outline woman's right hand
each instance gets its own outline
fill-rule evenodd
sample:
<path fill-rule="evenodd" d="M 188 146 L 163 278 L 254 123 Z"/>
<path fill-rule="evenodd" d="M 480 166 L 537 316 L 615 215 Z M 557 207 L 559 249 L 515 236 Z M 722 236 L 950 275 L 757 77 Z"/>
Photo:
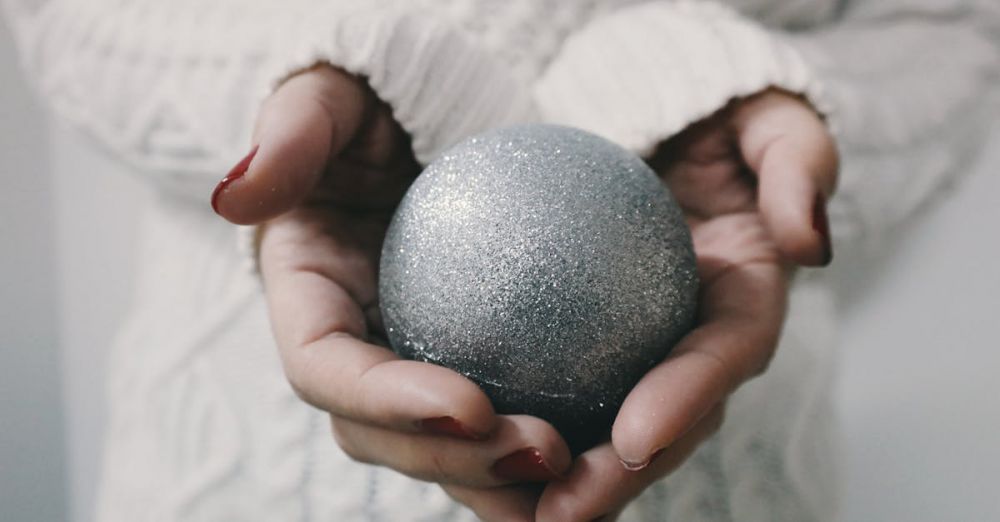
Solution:
<path fill-rule="evenodd" d="M 487 397 L 476 385 L 456 372 L 434 365 L 401 359 L 386 347 L 377 298 L 378 261 L 382 240 L 394 208 L 418 171 L 407 136 L 393 119 L 390 111 L 361 80 L 329 66 L 318 66 L 289 78 L 263 103 L 254 134 L 254 150 L 225 178 L 212 198 L 217 213 L 237 224 L 259 224 L 259 263 L 274 333 L 288 380 L 301 398 L 331 415 L 334 437 L 345 452 L 357 461 L 389 467 L 416 478 L 459 487 L 477 488 L 554 479 L 568 471 L 572 458 L 563 440 L 550 424 L 530 416 L 496 416 Z M 496 505 L 499 512 L 489 514 L 502 519 L 531 519 L 537 494 L 512 492 L 509 501 Z"/>

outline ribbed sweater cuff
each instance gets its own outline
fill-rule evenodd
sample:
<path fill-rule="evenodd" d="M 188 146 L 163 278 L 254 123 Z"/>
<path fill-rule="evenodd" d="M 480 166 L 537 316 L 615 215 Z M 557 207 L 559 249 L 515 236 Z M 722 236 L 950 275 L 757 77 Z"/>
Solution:
<path fill-rule="evenodd" d="M 331 7 L 328 12 L 293 18 L 295 25 L 284 30 L 289 36 L 263 73 L 270 79 L 265 92 L 260 93 L 261 100 L 291 75 L 321 63 L 328 63 L 365 78 L 376 94 L 392 108 L 394 118 L 409 135 L 415 155 L 422 164 L 427 164 L 445 149 L 466 137 L 490 128 L 538 119 L 528 92 L 495 57 L 443 21 L 417 13 L 361 6 L 355 8 Z M 237 237 L 238 247 L 248 258 L 248 269 L 257 269 L 259 227 L 241 227 Z"/>
<path fill-rule="evenodd" d="M 484 49 L 443 21 L 418 13 L 394 10 L 366 8 L 351 12 L 341 9 L 304 18 L 276 66 L 269 74 L 277 83 L 291 74 L 319 63 L 329 63 L 365 78 L 378 96 L 392 107 L 394 117 L 409 134 L 417 158 L 423 165 L 434 159 L 441 151 L 468 136 L 493 127 L 536 119 L 529 92 L 516 81 L 507 69 Z"/>
<path fill-rule="evenodd" d="M 828 116 L 830 111 L 819 85 L 799 54 L 776 33 L 768 31 L 731 10 L 710 2 L 681 1 L 650 3 L 625 8 L 598 19 L 568 39 L 562 50 L 535 85 L 535 99 L 545 120 L 579 127 L 605 137 L 642 155 L 647 155 L 663 140 L 725 106 L 731 99 L 750 95 L 773 86 L 804 95 L 820 113 Z"/>

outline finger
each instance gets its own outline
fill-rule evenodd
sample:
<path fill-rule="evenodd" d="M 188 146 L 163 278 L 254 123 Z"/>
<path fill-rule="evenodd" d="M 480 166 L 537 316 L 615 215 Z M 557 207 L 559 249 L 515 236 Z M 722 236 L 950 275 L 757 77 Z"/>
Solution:
<path fill-rule="evenodd" d="M 552 426 L 537 417 L 521 416 L 499 416 L 496 431 L 489 440 L 478 442 L 420 434 L 404 433 L 341 419 L 334 419 L 333 425 L 334 435 L 341 448 L 352 458 L 361 462 L 388 467 L 414 478 L 438 483 L 457 484 L 473 487 L 493 487 L 519 482 L 543 482 L 557 479 L 570 467 L 571 459 L 568 447 Z"/>
<path fill-rule="evenodd" d="M 716 432 L 721 424 L 723 413 L 722 407 L 718 406 L 683 436 L 657 456 L 650 465 L 640 471 L 628 471 L 620 465 L 617 454 L 610 444 L 603 444 L 579 456 L 566 480 L 548 484 L 539 501 L 536 519 L 554 522 L 612 519 L 632 500 L 653 483 L 678 468 L 697 448 L 703 441 Z"/>
<path fill-rule="evenodd" d="M 765 223 L 782 253 L 789 259 L 801 265 L 826 265 L 832 257 L 825 205 L 835 188 L 838 165 L 836 147 L 832 137 L 820 117 L 801 99 L 774 90 L 748 100 L 738 106 L 734 112 L 733 121 L 742 153 L 748 165 L 759 176 L 758 204 Z"/>
<path fill-rule="evenodd" d="M 252 150 L 217 187 L 212 199 L 216 212 L 234 223 L 243 224 L 258 223 L 287 211 L 303 199 L 319 180 L 329 159 L 349 143 L 361 127 L 366 112 L 373 102 L 358 79 L 330 67 L 318 67 L 292 77 L 274 92 L 262 105 L 255 129 Z"/>
<path fill-rule="evenodd" d="M 523 486 L 510 486 L 491 488 L 478 488 L 453 485 L 441 485 L 445 492 L 452 498 L 472 510 L 479 519 L 488 522 L 535 522 L 535 511 L 540 494 L 537 487 Z"/>
<path fill-rule="evenodd" d="M 364 307 L 374 305 L 374 269 L 364 254 L 352 251 L 320 231 L 314 234 L 302 233 L 304 209 L 268 223 L 261 245 L 261 273 L 265 285 L 272 326 L 286 374 L 294 389 L 304 400 L 328 412 L 362 422 L 409 431 L 450 429 L 457 435 L 465 434 L 469 438 L 482 438 L 492 431 L 496 419 L 490 401 L 474 383 L 457 373 L 439 366 L 400 359 L 388 349 L 366 342 L 367 330 Z"/>
<path fill-rule="evenodd" d="M 391 213 L 420 169 L 414 156 L 408 135 L 394 119 L 390 106 L 379 101 L 370 110 L 356 136 L 340 154 L 332 158 L 327 165 L 323 181 L 310 196 L 310 201 L 329 202 L 341 208 L 363 211 L 385 211 Z"/>
<path fill-rule="evenodd" d="M 785 308 L 784 276 L 780 267 L 766 262 L 730 267 L 703 288 L 701 307 L 702 324 L 682 339 L 669 358 L 649 371 L 627 396 L 616 418 L 612 431 L 612 443 L 626 468 L 639 469 L 645 467 L 656 452 L 671 445 L 746 380 L 764 371 L 776 346 Z"/>

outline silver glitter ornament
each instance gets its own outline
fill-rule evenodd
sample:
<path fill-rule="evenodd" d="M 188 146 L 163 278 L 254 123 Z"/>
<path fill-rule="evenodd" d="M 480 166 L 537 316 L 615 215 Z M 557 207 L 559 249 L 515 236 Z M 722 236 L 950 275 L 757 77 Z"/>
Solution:
<path fill-rule="evenodd" d="M 642 376 L 663 358 L 693 324 L 698 282 L 690 234 L 682 213 L 665 186 L 641 159 L 603 138 L 579 130 L 549 125 L 526 125 L 492 131 L 467 140 L 446 152 L 420 175 L 402 200 L 388 230 L 382 252 L 379 287 L 382 316 L 391 345 L 401 356 L 453 368 L 481 386 L 500 413 L 526 413 L 551 421 L 577 453 L 604 437 L 626 395 Z"/>

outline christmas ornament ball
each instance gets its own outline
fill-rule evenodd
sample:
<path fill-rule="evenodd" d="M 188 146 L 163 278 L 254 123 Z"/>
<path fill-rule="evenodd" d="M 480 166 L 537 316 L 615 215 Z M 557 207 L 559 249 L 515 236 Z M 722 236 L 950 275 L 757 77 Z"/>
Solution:
<path fill-rule="evenodd" d="M 580 130 L 550 125 L 523 125 L 487 132 L 453 147 L 426 168 L 404 196 L 387 231 L 380 263 L 379 286 L 381 314 L 390 344 L 401 356 L 453 368 L 481 386 L 499 413 L 535 415 L 552 423 L 577 453 L 605 436 L 626 394 L 649 369 L 664 358 L 675 343 L 691 328 L 695 313 L 698 279 L 690 235 L 681 211 L 665 186 L 641 159 L 609 141 Z"/>

